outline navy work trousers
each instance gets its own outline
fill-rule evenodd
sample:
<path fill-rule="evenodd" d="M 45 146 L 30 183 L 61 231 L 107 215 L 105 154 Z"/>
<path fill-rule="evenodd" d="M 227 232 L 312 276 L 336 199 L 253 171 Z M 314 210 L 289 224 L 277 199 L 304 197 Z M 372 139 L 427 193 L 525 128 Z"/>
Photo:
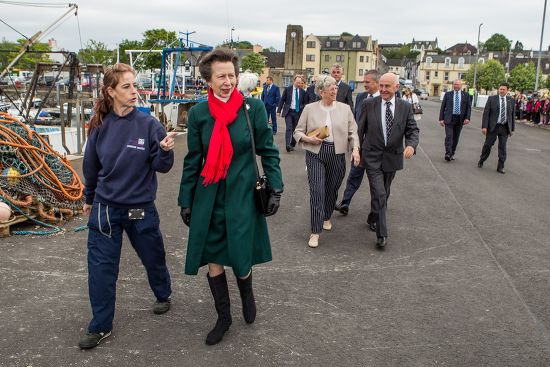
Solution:
<path fill-rule="evenodd" d="M 123 230 L 127 235 L 132 245 L 146 269 L 149 284 L 158 301 L 165 301 L 171 296 L 171 282 L 165 259 L 165 253 L 162 236 L 159 227 L 160 222 L 158 214 L 154 205 L 144 209 L 145 215 L 143 219 L 132 220 L 128 218 L 128 209 L 110 207 L 103 204 L 94 203 L 92 209 L 88 223 L 89 230 L 88 239 L 88 278 L 89 294 L 93 317 L 88 327 L 89 332 L 98 333 L 112 330 L 112 325 L 115 311 L 116 283 L 118 278 Z"/>
<path fill-rule="evenodd" d="M 276 134 L 277 132 L 277 117 L 276 110 L 277 106 L 273 106 L 267 105 L 265 106 L 268 117 L 268 121 L 271 120 L 273 134 Z"/>

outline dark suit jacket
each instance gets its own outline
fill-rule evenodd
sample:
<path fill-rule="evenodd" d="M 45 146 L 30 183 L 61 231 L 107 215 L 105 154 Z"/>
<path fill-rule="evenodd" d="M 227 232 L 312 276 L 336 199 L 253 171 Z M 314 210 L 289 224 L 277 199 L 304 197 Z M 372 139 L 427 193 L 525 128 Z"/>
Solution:
<path fill-rule="evenodd" d="M 344 83 L 342 80 L 338 86 L 338 89 L 336 99 L 339 102 L 345 103 L 349 105 L 352 111 L 354 111 L 354 106 L 352 98 L 352 91 L 348 84 Z"/>
<path fill-rule="evenodd" d="M 306 89 L 305 94 L 305 103 L 306 105 L 310 103 L 316 102 L 316 101 L 320 100 L 320 96 L 315 93 L 315 85 L 311 85 Z"/>
<path fill-rule="evenodd" d="M 276 84 L 272 84 L 268 94 L 267 90 L 268 88 L 267 84 L 265 85 L 264 86 L 263 91 L 261 96 L 261 100 L 263 101 L 266 106 L 277 106 L 279 102 L 281 97 L 279 88 Z"/>
<path fill-rule="evenodd" d="M 358 94 L 356 98 L 355 105 L 354 117 L 356 121 L 357 122 L 361 114 L 361 112 L 364 106 L 363 106 L 362 102 L 367 98 L 369 93 L 367 92 L 363 92 L 359 94 Z"/>
<path fill-rule="evenodd" d="M 440 110 L 439 121 L 444 120 L 444 124 L 450 124 L 452 119 L 453 110 L 454 102 L 454 90 L 446 92 L 443 99 Z M 470 120 L 471 112 L 471 102 L 470 97 L 467 92 L 460 91 L 461 95 L 460 110 L 460 123 L 463 123 L 465 119 Z"/>
<path fill-rule="evenodd" d="M 381 169 L 385 172 L 391 172 L 399 170 L 403 168 L 403 154 L 404 150 L 403 139 L 406 146 L 411 146 L 416 150 L 419 140 L 419 130 L 415 121 L 411 104 L 399 98 L 395 99 L 395 106 L 394 119 L 391 133 L 387 145 L 384 144 L 384 140 L 381 117 L 381 96 L 363 100 L 363 108 L 358 123 L 358 133 L 361 146 L 361 152 L 362 164 L 367 170 L 372 169 Z"/>
<path fill-rule="evenodd" d="M 288 114 L 292 100 L 293 96 L 292 97 L 293 91 L 293 85 L 288 86 L 284 90 L 277 109 L 277 113 L 281 112 L 281 116 L 284 117 Z M 300 112 L 302 111 L 305 105 L 305 91 L 299 87 L 299 96 Z"/>
<path fill-rule="evenodd" d="M 500 96 L 498 95 L 489 97 L 485 106 L 482 119 L 482 128 L 487 128 L 490 133 L 495 129 L 498 119 L 500 115 Z M 515 103 L 512 97 L 506 96 L 506 103 L 507 125 L 509 133 L 513 132 L 515 129 L 515 122 L 514 117 Z"/>

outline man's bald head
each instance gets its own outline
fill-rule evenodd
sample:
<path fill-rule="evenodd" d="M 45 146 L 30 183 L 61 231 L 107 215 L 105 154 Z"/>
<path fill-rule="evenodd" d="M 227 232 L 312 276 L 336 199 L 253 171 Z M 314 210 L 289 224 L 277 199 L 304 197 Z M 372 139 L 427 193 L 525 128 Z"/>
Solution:
<path fill-rule="evenodd" d="M 379 91 L 383 99 L 387 101 L 391 100 L 394 96 L 399 87 L 399 78 L 396 74 L 392 73 L 386 73 L 381 76 L 379 83 Z"/>

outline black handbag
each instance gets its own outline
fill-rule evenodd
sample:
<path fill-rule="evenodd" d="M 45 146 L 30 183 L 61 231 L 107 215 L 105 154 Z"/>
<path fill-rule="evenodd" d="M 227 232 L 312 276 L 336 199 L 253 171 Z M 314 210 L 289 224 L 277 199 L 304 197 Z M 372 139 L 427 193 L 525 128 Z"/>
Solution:
<path fill-rule="evenodd" d="M 423 114 L 423 110 L 419 103 L 414 103 L 413 106 L 413 114 Z"/>
<path fill-rule="evenodd" d="M 265 174 L 260 175 L 256 159 L 256 153 L 255 146 L 254 133 L 252 128 L 248 111 L 248 106 L 245 99 L 243 106 L 248 126 L 250 133 L 253 158 L 256 176 L 257 177 L 256 182 L 254 189 L 254 198 L 257 209 L 262 215 L 267 216 L 272 215 L 268 213 L 268 203 L 272 193 L 272 191 L 267 178 Z"/>

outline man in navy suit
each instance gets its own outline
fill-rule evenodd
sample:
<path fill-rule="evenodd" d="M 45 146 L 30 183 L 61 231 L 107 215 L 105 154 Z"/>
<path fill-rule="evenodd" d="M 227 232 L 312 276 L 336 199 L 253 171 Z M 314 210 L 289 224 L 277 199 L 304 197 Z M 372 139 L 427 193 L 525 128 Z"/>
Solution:
<path fill-rule="evenodd" d="M 439 118 L 440 125 L 445 127 L 445 160 L 449 162 L 453 160 L 463 125 L 469 124 L 471 112 L 471 103 L 469 95 L 465 92 L 461 91 L 462 84 L 461 80 L 455 80 L 453 84 L 453 90 L 445 93 L 441 106 Z"/>
<path fill-rule="evenodd" d="M 498 136 L 498 159 L 497 172 L 504 174 L 504 163 L 506 159 L 506 146 L 508 137 L 510 137 L 515 129 L 515 103 L 513 98 L 508 96 L 509 85 L 506 83 L 501 83 L 499 87 L 499 94 L 494 96 L 489 97 L 485 106 L 482 119 L 482 132 L 486 137 L 478 164 L 478 168 L 482 168 L 484 162 L 489 156 L 493 146 Z"/>
<path fill-rule="evenodd" d="M 261 99 L 264 103 L 267 112 L 268 118 L 268 122 L 270 118 L 271 120 L 273 134 L 277 134 L 277 120 L 276 109 L 278 105 L 280 98 L 280 91 L 278 86 L 273 83 L 273 78 L 270 76 L 268 76 L 262 92 Z"/>
<path fill-rule="evenodd" d="M 335 210 L 339 211 L 342 215 L 348 215 L 349 207 L 352 197 L 359 188 L 362 182 L 365 173 L 365 169 L 362 165 L 357 166 L 351 165 L 351 166 L 342 200 L 340 203 L 335 206 Z M 364 101 L 369 98 L 377 97 L 380 93 L 378 84 L 381 76 L 377 70 L 369 70 L 364 75 L 363 80 L 365 88 L 365 91 L 357 95 L 356 99 L 354 116 L 356 121 L 358 121 L 364 106 Z M 375 223 L 372 219 L 370 215 L 367 221 L 372 231 L 376 231 Z"/>
<path fill-rule="evenodd" d="M 293 85 L 286 87 L 279 102 L 277 110 L 277 114 L 285 118 L 286 130 L 285 135 L 286 151 L 289 152 L 293 151 L 296 144 L 296 142 L 293 135 L 302 111 L 305 105 L 305 92 L 303 88 L 305 82 L 302 75 L 295 75 Z"/>

